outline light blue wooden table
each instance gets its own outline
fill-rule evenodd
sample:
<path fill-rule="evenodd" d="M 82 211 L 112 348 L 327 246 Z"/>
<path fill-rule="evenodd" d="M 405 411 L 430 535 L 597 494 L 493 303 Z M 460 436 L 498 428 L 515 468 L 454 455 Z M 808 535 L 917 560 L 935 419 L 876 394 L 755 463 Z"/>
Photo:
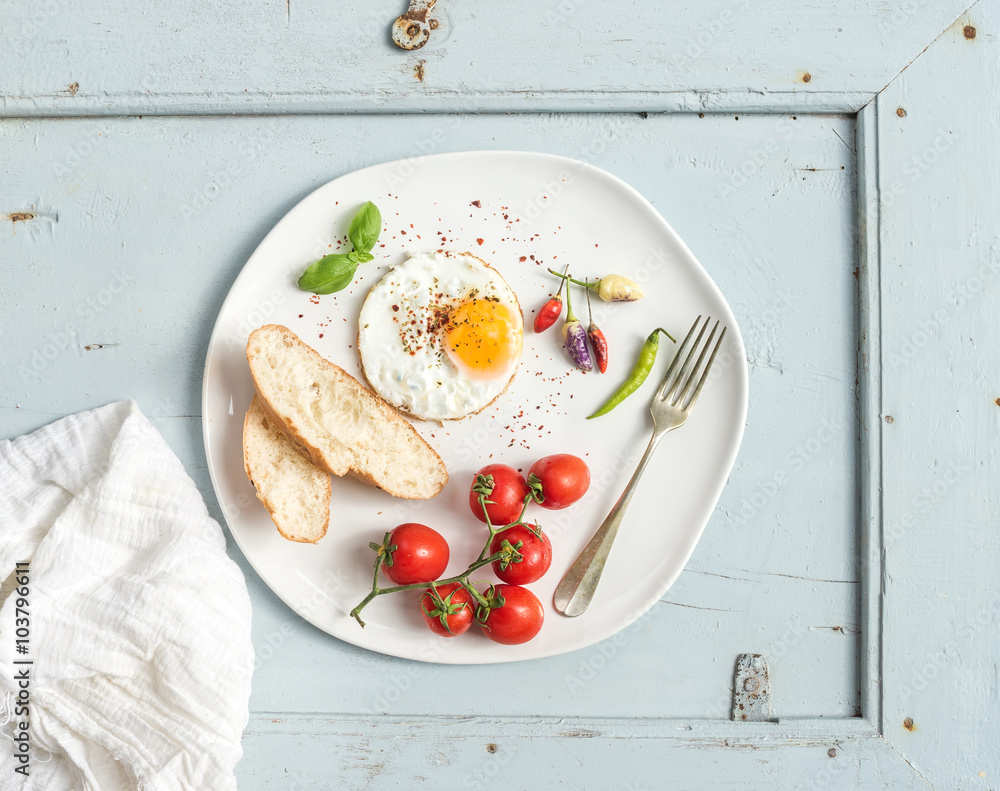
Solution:
<path fill-rule="evenodd" d="M 246 789 L 518 788 L 655 789 L 885 788 L 990 789 L 1000 785 L 1000 568 L 998 560 L 1000 212 L 997 91 L 1000 80 L 1000 0 L 879 3 L 710 2 L 689 4 L 510 1 L 502 5 L 440 0 L 429 45 L 409 54 L 389 44 L 388 25 L 406 7 L 400 2 L 207 4 L 184 0 L 128 5 L 37 0 L 4 8 L 0 24 L 0 289 L 2 304 L 0 436 L 13 437 L 72 412 L 133 396 L 177 452 L 221 522 L 201 443 L 200 382 L 209 333 L 224 296 L 251 251 L 277 220 L 314 187 L 361 166 L 433 152 L 523 148 L 575 156 L 619 175 L 647 196 L 687 242 L 730 300 L 744 333 L 751 372 L 751 405 L 743 448 L 718 508 L 685 573 L 657 606 L 614 639 L 573 654 L 519 665 L 460 667 L 420 664 L 367 652 L 328 637 L 299 619 L 265 587 L 232 544 L 253 596 L 257 665 L 239 780 Z M 730 722 L 734 662 L 743 651 L 767 656 L 776 723 Z"/>

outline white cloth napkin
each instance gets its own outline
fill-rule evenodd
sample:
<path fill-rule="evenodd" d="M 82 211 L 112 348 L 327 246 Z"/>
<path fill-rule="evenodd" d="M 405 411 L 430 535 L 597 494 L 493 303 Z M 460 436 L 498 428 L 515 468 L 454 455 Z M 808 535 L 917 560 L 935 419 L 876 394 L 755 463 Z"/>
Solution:
<path fill-rule="evenodd" d="M 0 707 L 0 789 L 119 791 L 126 789 L 215 791 L 236 788 L 233 769 L 241 755 L 240 736 L 246 724 L 253 662 L 248 594 L 241 570 L 226 554 L 223 535 L 176 456 L 133 402 L 120 402 L 62 419 L 29 435 L 0 443 L 0 581 Z M 29 673 L 29 777 L 19 774 L 18 746 L 12 739 L 24 717 L 17 716 L 18 674 Z M 17 653 L 18 599 L 27 600 L 29 654 Z M 12 593 L 17 562 L 29 561 L 27 589 Z"/>

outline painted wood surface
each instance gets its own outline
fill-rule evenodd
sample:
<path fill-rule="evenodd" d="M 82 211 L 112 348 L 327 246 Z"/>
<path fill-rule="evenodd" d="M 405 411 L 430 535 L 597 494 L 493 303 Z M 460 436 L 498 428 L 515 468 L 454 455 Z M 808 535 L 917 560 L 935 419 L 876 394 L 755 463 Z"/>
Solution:
<path fill-rule="evenodd" d="M 32 320 L 5 330 L 16 386 L 6 428 L 9 435 L 43 423 L 67 401 L 61 382 L 78 381 L 77 409 L 132 394 L 176 436 L 191 433 L 177 448 L 213 503 L 199 435 L 199 414 L 201 369 L 209 329 L 229 284 L 252 248 L 280 215 L 315 185 L 359 166 L 416 153 L 413 143 L 449 131 L 442 147 L 542 148 L 574 152 L 621 176 L 649 197 L 693 248 L 731 300 L 746 340 L 754 394 L 743 451 L 710 530 L 684 576 L 652 614 L 622 635 L 610 668 L 600 668 L 601 683 L 581 685 L 605 656 L 597 650 L 550 660 L 516 695 L 485 683 L 499 674 L 514 680 L 523 669 L 421 667 L 369 654 L 324 637 L 288 612 L 247 569 L 257 593 L 255 628 L 260 659 L 254 704 L 261 711 L 315 711 L 317 695 L 337 710 L 407 714 L 567 714 L 594 716 L 722 716 L 727 710 L 733 663 L 739 652 L 769 647 L 776 674 L 793 679 L 778 707 L 781 716 L 852 716 L 858 705 L 855 659 L 858 637 L 853 490 L 857 461 L 852 448 L 856 242 L 853 229 L 853 121 L 838 118 L 641 116 L 468 117 L 454 130 L 450 119 L 429 116 L 402 123 L 393 118 L 171 119 L 5 122 L 15 151 L 28 153 L 19 166 L 48 176 L 40 194 L 55 196 L 40 205 L 4 194 L 6 202 L 59 219 L 16 224 L 5 243 L 14 262 L 11 306 Z M 54 165 L 80 141 L 92 141 L 92 154 L 68 175 Z M 314 679 L 308 687 L 289 690 L 283 680 L 292 662 Z M 665 673 L 678 681 L 668 696 L 635 694 L 644 684 L 655 686 Z M 47 346 L 62 333 L 69 347 L 49 363 Z M 464 686 L 484 686 L 479 700 L 467 701 Z M 102 293 L 128 283 L 102 307 Z M 54 295 L 52 278 L 64 284 Z"/>
<path fill-rule="evenodd" d="M 998 3 L 849 4 L 759 8 L 736 2 L 677 8 L 646 3 L 619 9 L 613 19 L 596 3 L 510 4 L 502 30 L 485 10 L 441 0 L 443 35 L 412 56 L 393 51 L 377 26 L 403 9 L 362 4 L 237 6 L 98 9 L 52 0 L 0 17 L 0 30 L 14 45 L 0 53 L 0 212 L 10 230 L 0 235 L 0 297 L 3 301 L 0 436 L 14 436 L 81 409 L 132 396 L 159 426 L 221 520 L 205 467 L 199 416 L 201 367 L 214 316 L 240 266 L 273 223 L 313 187 L 354 168 L 393 158 L 474 148 L 528 148 L 575 156 L 619 174 L 651 199 L 716 279 L 741 322 L 751 366 L 751 408 L 743 449 L 715 515 L 687 569 L 659 606 L 617 638 L 569 656 L 509 668 L 443 668 L 381 657 L 335 641 L 293 616 L 243 563 L 252 595 L 258 667 L 239 776 L 244 788 L 481 787 L 499 779 L 516 788 L 594 787 L 873 788 L 990 789 L 996 784 L 1000 587 L 996 565 L 996 302 Z M 733 661 L 744 650 L 769 656 L 777 724 L 727 723 Z M 251 116 L 127 118 L 123 114 L 219 113 Z M 331 57 L 327 30 L 350 42 Z M 476 111 L 538 110 L 520 115 L 471 115 Z"/>
<path fill-rule="evenodd" d="M 294 112 L 511 109 L 605 109 L 612 97 L 623 97 L 637 109 L 703 109 L 741 96 L 748 110 L 784 98 L 792 108 L 824 91 L 824 102 L 859 107 L 884 86 L 968 6 L 966 0 L 909 0 L 899 3 L 824 0 L 806 4 L 782 0 L 763 7 L 748 0 L 710 0 L 698 3 L 604 3 L 593 0 L 563 0 L 547 3 L 519 0 L 490 5 L 440 0 L 434 12 L 442 24 L 422 50 L 404 54 L 389 42 L 389 24 L 407 7 L 403 0 L 324 3 L 313 0 L 275 0 L 254 4 L 170 0 L 152 5 L 80 3 L 69 0 L 38 0 L 0 16 L 0 37 L 12 43 L 0 53 L 0 109 L 7 115 L 184 112 Z M 414 76 L 421 61 L 423 80 Z"/>
<path fill-rule="evenodd" d="M 935 789 L 997 788 L 998 782 L 1000 627 L 1000 503 L 997 443 L 1000 409 L 998 370 L 1000 282 L 1000 231 L 997 90 L 1000 85 L 1000 4 L 980 2 L 943 34 L 924 55 L 878 98 L 881 221 L 884 513 L 884 734 Z"/>
<path fill-rule="evenodd" d="M 332 791 L 341 789 L 428 788 L 446 787 L 470 791 L 488 788 L 544 789 L 571 788 L 653 791 L 709 787 L 730 790 L 781 788 L 800 790 L 844 788 L 927 791 L 928 785 L 861 720 L 850 720 L 833 735 L 829 722 L 806 721 L 784 726 L 769 724 L 688 722 L 675 720 L 609 719 L 580 722 L 573 719 L 365 718 L 296 716 L 252 720 L 244 739 L 244 751 L 280 755 L 282 760 L 256 760 L 244 768 L 245 787 L 306 791 Z"/>

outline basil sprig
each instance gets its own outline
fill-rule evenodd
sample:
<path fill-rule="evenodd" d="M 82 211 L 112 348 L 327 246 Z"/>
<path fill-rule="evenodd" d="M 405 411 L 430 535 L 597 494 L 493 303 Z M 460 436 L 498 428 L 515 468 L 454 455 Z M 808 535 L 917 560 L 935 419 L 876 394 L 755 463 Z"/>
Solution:
<path fill-rule="evenodd" d="M 325 256 L 308 267 L 297 283 L 301 289 L 323 295 L 333 293 L 344 289 L 352 282 L 358 265 L 372 261 L 374 257 L 370 252 L 378 241 L 382 223 L 380 211 L 374 203 L 368 201 L 352 219 L 347 236 L 354 249 L 348 253 L 338 253 Z"/>

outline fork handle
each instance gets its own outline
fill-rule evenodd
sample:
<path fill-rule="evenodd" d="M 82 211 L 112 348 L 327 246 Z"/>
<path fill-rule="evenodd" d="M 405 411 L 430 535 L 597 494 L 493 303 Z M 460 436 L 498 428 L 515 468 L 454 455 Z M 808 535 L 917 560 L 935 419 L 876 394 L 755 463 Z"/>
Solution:
<path fill-rule="evenodd" d="M 665 432 L 655 432 L 627 486 L 612 510 L 560 582 L 555 591 L 553 601 L 556 610 L 567 617 L 575 617 L 586 611 L 590 604 L 600 580 L 618 530 L 639 480 L 648 463 L 657 444 Z"/>

